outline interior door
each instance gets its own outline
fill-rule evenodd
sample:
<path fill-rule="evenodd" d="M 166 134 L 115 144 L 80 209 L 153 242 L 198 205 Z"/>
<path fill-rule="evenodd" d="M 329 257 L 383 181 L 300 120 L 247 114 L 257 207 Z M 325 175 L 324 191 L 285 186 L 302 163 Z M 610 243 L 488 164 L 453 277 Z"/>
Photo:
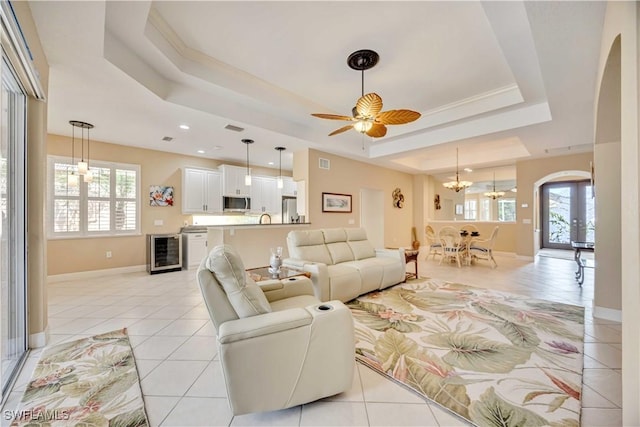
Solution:
<path fill-rule="evenodd" d="M 360 209 L 360 224 L 366 231 L 368 239 L 375 248 L 384 248 L 384 194 L 382 190 L 362 189 L 360 193 L 361 206 Z"/>
<path fill-rule="evenodd" d="M 571 241 L 586 241 L 593 242 L 595 238 L 595 217 L 594 200 L 590 181 L 580 181 L 554 182 L 542 185 L 542 201 L 541 205 L 542 211 L 542 248 L 571 249 Z"/>

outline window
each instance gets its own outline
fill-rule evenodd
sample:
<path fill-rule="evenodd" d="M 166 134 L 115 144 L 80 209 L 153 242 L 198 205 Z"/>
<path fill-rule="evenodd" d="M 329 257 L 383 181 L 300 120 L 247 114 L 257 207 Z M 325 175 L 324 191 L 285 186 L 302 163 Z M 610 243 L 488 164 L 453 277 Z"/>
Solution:
<path fill-rule="evenodd" d="M 49 191 L 48 227 L 49 237 L 87 237 L 117 235 L 140 234 L 139 176 L 141 171 L 139 165 L 121 164 L 92 161 L 90 167 L 93 177 L 92 183 L 84 183 L 81 176 L 78 185 L 72 185 L 68 176 L 77 173 L 77 166 L 68 158 L 49 156 L 49 165 Z"/>
<path fill-rule="evenodd" d="M 481 221 L 490 221 L 492 220 L 491 209 L 492 200 L 491 199 L 487 199 L 486 198 L 480 200 L 480 213 L 479 211 Z"/>
<path fill-rule="evenodd" d="M 464 207 L 464 219 L 467 220 L 476 220 L 477 218 L 477 200 L 465 200 Z"/>
<path fill-rule="evenodd" d="M 515 198 L 509 198 L 505 199 L 498 199 L 498 221 L 507 221 L 507 222 L 516 220 L 516 202 Z"/>

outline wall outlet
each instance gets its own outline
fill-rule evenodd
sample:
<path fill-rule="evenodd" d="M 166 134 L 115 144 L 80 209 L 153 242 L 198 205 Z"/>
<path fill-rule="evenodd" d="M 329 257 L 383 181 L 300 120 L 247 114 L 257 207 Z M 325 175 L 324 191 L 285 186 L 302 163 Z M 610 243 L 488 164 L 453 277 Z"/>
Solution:
<path fill-rule="evenodd" d="M 106 258 L 112 258 L 112 251 L 106 251 Z"/>
<path fill-rule="evenodd" d="M 349 219 L 348 222 L 348 224 L 352 225 L 355 224 L 355 220 L 353 219 Z"/>

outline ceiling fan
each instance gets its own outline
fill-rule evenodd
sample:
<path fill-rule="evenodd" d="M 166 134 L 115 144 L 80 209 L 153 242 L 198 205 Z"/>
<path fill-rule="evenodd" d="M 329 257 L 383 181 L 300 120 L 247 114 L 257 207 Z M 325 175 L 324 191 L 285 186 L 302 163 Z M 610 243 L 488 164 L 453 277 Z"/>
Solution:
<path fill-rule="evenodd" d="M 312 116 L 325 119 L 336 120 L 351 121 L 352 123 L 336 130 L 328 134 L 331 136 L 344 132 L 352 128 L 359 132 L 374 138 L 382 137 L 386 135 L 387 131 L 386 125 L 392 125 L 405 124 L 417 120 L 422 114 L 407 109 L 381 111 L 383 105 L 381 97 L 375 93 L 370 93 L 364 94 L 364 71 L 376 66 L 380 56 L 374 51 L 370 50 L 359 50 L 349 55 L 347 62 L 350 68 L 361 71 L 362 75 L 362 87 L 361 91 L 362 95 L 357 101 L 355 106 L 352 110 L 352 117 L 339 115 L 318 113 L 312 114 Z"/>

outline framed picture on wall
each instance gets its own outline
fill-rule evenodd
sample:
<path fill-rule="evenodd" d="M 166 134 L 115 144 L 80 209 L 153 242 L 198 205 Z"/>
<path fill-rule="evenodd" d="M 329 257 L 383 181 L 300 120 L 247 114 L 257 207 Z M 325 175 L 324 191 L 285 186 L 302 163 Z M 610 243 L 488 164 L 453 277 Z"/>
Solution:
<path fill-rule="evenodd" d="M 322 192 L 322 212 L 333 212 L 352 213 L 352 196 L 346 194 L 330 193 Z"/>
<path fill-rule="evenodd" d="M 149 198 L 150 206 L 161 206 L 159 207 L 173 206 L 173 198 L 174 188 L 171 186 L 151 185 L 149 191 Z"/>
<path fill-rule="evenodd" d="M 464 213 L 464 208 L 463 204 L 456 204 L 455 207 L 455 215 L 463 215 Z"/>

